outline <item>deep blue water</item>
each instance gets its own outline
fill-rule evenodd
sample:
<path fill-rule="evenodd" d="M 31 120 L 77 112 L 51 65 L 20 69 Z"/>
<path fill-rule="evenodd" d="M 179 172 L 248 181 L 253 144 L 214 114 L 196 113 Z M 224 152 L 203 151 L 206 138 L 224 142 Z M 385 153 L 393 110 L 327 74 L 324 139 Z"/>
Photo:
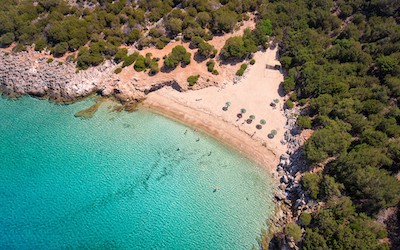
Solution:
<path fill-rule="evenodd" d="M 183 125 L 144 110 L 132 113 L 110 111 L 105 103 L 92 119 L 75 118 L 73 114 L 92 105 L 94 101 L 88 100 L 70 105 L 58 105 L 30 98 L 8 100 L 0 99 L 0 249 L 63 249 L 67 248 L 116 249 L 250 249 L 252 245 L 258 245 L 256 240 L 262 228 L 267 228 L 266 221 L 273 211 L 272 194 L 272 181 L 264 171 L 248 160 L 214 140 Z M 220 188 L 214 193 L 214 187 Z"/>

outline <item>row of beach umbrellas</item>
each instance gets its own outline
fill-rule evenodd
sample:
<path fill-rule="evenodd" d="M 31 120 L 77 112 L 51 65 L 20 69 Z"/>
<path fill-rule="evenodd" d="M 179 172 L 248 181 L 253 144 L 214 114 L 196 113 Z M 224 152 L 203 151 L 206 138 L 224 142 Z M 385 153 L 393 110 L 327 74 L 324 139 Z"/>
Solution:
<path fill-rule="evenodd" d="M 258 129 L 260 129 L 263 127 L 261 126 L 266 124 L 266 120 L 265 119 L 261 119 L 258 125 L 256 125 L 257 130 Z M 248 111 L 244 108 L 242 108 L 241 107 L 240 112 L 237 116 L 239 119 L 243 117 L 243 113 L 244 114 Z M 250 115 L 248 119 L 246 121 L 249 125 L 256 118 L 255 115 Z M 268 138 L 272 139 L 277 133 L 277 131 L 275 130 L 271 130 L 270 134 L 268 134 Z M 226 102 L 224 107 L 223 108 L 224 112 L 225 110 L 226 112 L 231 105 L 231 102 L 227 101 L 229 102 Z M 273 101 L 276 103 L 280 102 L 279 101 L 277 98 Z"/>

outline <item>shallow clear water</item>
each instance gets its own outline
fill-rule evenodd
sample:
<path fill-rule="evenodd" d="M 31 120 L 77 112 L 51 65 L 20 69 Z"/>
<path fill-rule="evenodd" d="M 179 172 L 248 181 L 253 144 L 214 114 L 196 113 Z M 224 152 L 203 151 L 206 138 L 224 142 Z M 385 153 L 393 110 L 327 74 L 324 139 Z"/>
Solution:
<path fill-rule="evenodd" d="M 93 101 L 89 100 L 65 106 L 58 105 L 30 98 L 23 98 L 15 101 L 0 99 L 0 249 L 57 249 L 68 248 L 125 249 L 248 249 L 257 244 L 256 239 L 272 212 L 272 181 L 265 172 L 246 159 L 212 139 L 185 126 L 150 112 L 121 113 L 111 112 L 103 105 L 93 118 L 85 120 L 75 118 L 73 114 L 92 105 Z M 213 187 L 220 187 L 215 193 Z"/>

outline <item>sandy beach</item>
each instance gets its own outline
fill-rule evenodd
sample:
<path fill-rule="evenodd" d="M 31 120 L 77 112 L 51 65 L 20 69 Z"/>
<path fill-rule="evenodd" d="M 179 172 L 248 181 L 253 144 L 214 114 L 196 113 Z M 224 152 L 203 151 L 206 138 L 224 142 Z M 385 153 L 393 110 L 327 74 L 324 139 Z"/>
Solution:
<path fill-rule="evenodd" d="M 226 79 L 226 83 L 218 87 L 213 86 L 198 90 L 191 90 L 184 92 L 179 92 L 169 87 L 164 88 L 148 94 L 143 106 L 163 115 L 199 129 L 220 141 L 232 147 L 264 167 L 270 172 L 274 171 L 280 155 L 286 151 L 286 146 L 281 144 L 285 130 L 286 119 L 283 112 L 284 98 L 280 96 L 278 91 L 280 84 L 283 80 L 283 76 L 279 71 L 266 66 L 273 66 L 280 63 L 276 57 L 278 49 L 256 52 L 253 58 L 257 61 L 254 65 L 250 65 L 243 77 L 235 83 L 232 79 Z M 267 121 L 260 130 L 256 128 L 262 118 Z M 269 105 L 274 99 L 280 100 L 275 109 Z M 244 121 L 251 115 L 256 116 L 250 125 Z M 277 134 L 273 139 L 269 139 L 268 135 L 272 130 L 276 130 Z M 237 116 L 243 108 L 247 110 L 239 120 Z M 230 102 L 228 109 L 224 112 L 223 107 Z"/>

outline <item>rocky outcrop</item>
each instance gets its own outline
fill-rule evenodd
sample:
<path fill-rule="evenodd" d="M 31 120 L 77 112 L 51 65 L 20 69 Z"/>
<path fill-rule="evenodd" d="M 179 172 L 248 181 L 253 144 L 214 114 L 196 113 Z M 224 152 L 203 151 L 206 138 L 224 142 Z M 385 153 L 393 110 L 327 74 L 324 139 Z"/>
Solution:
<path fill-rule="evenodd" d="M 0 92 L 4 95 L 10 97 L 18 97 L 24 95 L 29 95 L 48 99 L 57 102 L 68 103 L 88 96 L 94 93 L 97 93 L 103 96 L 113 96 L 123 103 L 141 100 L 149 93 L 157 90 L 166 86 L 170 86 L 179 91 L 184 91 L 177 81 L 169 79 L 163 79 L 143 81 L 134 77 L 128 78 L 122 80 L 114 73 L 114 69 L 118 66 L 111 61 L 106 61 L 99 66 L 79 71 L 76 68 L 76 64 L 63 59 L 49 60 L 49 56 L 45 53 L 41 53 L 33 51 L 8 54 L 0 50 Z"/>
<path fill-rule="evenodd" d="M 288 109 L 284 110 L 287 121 L 285 128 L 284 139 L 280 142 L 288 147 L 286 153 L 280 156 L 280 161 L 276 168 L 274 175 L 279 181 L 280 183 L 275 193 L 277 211 L 271 221 L 272 234 L 275 234 L 270 243 L 270 249 L 298 249 L 298 247 L 291 237 L 286 237 L 282 231 L 285 226 L 292 222 L 297 222 L 302 212 L 312 212 L 317 208 L 318 204 L 307 196 L 301 187 L 300 181 L 303 174 L 306 170 L 306 165 L 301 148 L 305 142 L 301 135 L 301 128 L 296 125 L 297 117 L 301 111 L 296 108 L 290 110 Z"/>
<path fill-rule="evenodd" d="M 54 61 L 50 62 L 47 58 L 42 56 L 38 53 L 32 52 L 23 52 L 15 54 L 7 54 L 0 51 L 0 89 L 3 94 L 8 96 L 15 97 L 27 94 L 38 97 L 47 97 L 51 100 L 59 102 L 71 102 L 75 100 L 89 95 L 102 89 L 103 85 L 107 84 L 111 74 L 110 66 L 111 62 L 107 62 L 101 66 L 84 71 L 76 72 L 75 64 L 64 62 Z"/>

